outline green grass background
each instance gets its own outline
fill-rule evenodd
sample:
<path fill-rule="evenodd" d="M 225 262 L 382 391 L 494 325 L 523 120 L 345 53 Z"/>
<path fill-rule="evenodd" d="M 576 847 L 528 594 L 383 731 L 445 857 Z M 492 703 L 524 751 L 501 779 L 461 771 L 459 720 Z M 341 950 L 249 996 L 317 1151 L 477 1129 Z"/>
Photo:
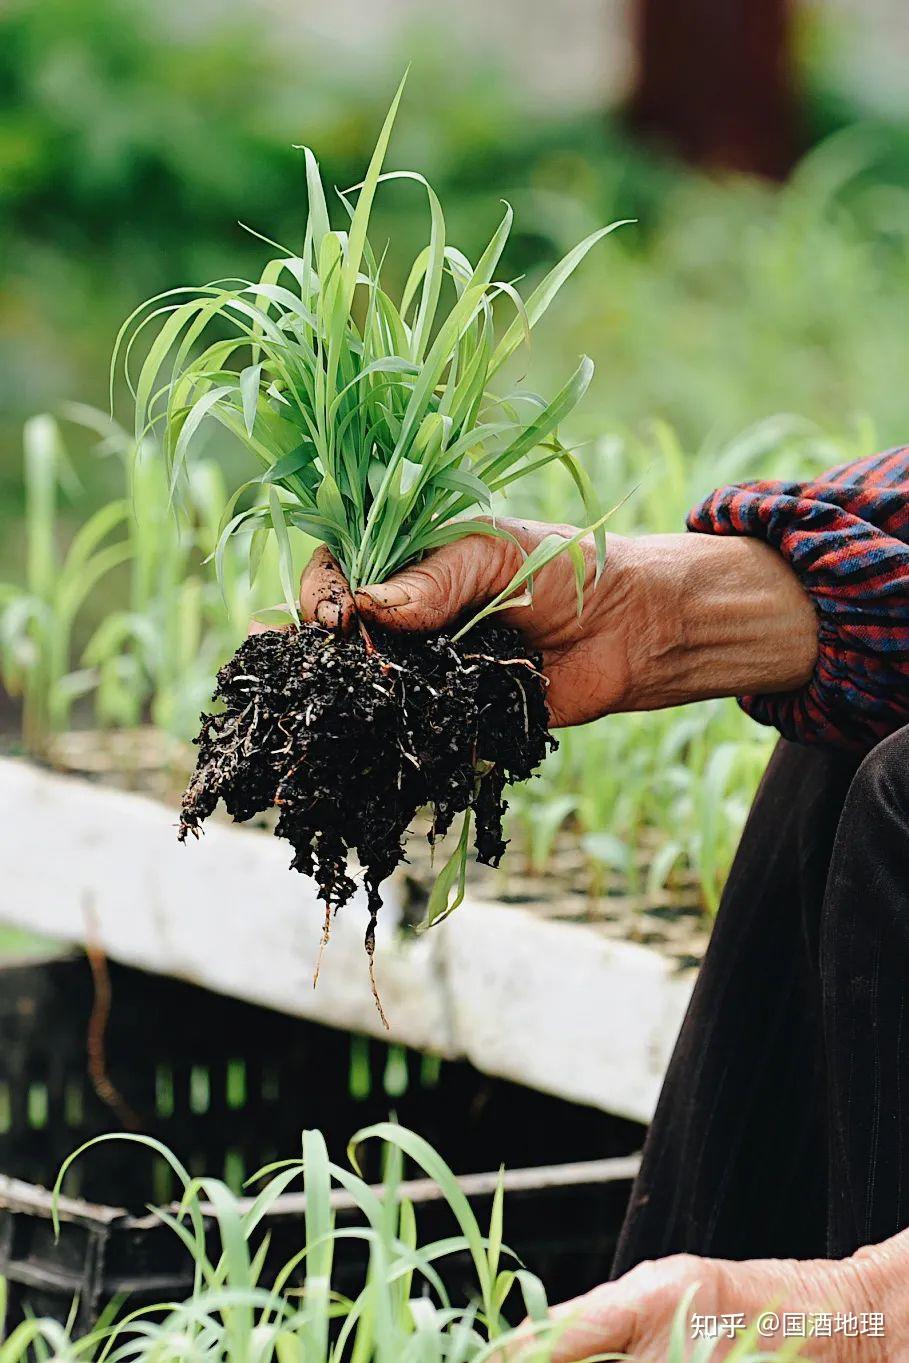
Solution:
<path fill-rule="evenodd" d="M 558 299 L 524 363 L 533 388 L 551 393 L 587 351 L 598 364 L 592 388 L 571 426 L 606 499 L 638 488 L 614 524 L 624 530 L 680 528 L 688 506 L 729 474 L 772 472 L 791 476 L 909 438 L 909 95 L 883 115 L 836 74 L 848 66 L 848 35 L 816 23 L 799 41 L 804 157 L 785 186 L 699 173 L 633 141 L 615 108 L 568 114 L 546 110 L 495 56 L 433 22 L 401 34 L 379 54 L 329 50 L 299 33 L 291 40 L 258 7 L 188 12 L 116 0 L 14 0 L 0 13 L 0 579 L 22 580 L 25 558 L 21 437 L 24 419 L 72 399 L 106 405 L 108 357 L 118 324 L 140 300 L 173 284 L 257 273 L 269 251 L 240 228 L 238 221 L 294 246 L 302 241 L 306 197 L 300 141 L 317 148 L 327 183 L 345 187 L 358 181 L 394 86 L 408 60 L 411 72 L 389 163 L 424 170 L 444 201 L 450 239 L 472 256 L 499 219 L 501 196 L 515 207 L 516 228 L 505 263 L 506 275 L 532 281 L 588 230 L 617 216 L 638 219 L 598 247 Z M 711 908 L 770 739 L 729 703 L 661 716 L 608 721 L 565 743 L 540 784 L 517 796 L 515 818 L 543 864 L 556 829 L 569 820 L 590 842 L 590 854 L 640 881 L 635 852 L 643 826 L 662 829 L 665 847 L 657 881 L 687 861 L 698 869 Z M 94 454 L 87 436 L 71 433 L 72 474 L 65 483 L 57 533 L 61 549 L 93 508 L 122 491 L 122 465 Z M 371 237 L 395 242 L 386 269 L 394 290 L 425 237 L 425 205 L 412 185 L 383 185 Z M 543 477 L 517 497 L 520 510 L 560 521 L 582 514 L 557 478 Z M 74 659 L 91 630 L 125 598 L 124 574 L 112 573 L 90 595 L 74 634 Z M 199 651 L 203 696 L 213 662 Z M 233 455 L 213 440 L 209 452 L 229 463 Z"/>

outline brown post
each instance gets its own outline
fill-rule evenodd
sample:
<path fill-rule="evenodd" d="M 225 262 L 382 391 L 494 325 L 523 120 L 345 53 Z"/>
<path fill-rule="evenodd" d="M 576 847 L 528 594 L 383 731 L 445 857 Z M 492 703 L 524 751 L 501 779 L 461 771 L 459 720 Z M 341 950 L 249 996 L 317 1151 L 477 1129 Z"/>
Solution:
<path fill-rule="evenodd" d="M 635 21 L 639 71 L 630 110 L 634 128 L 654 136 L 691 161 L 705 166 L 783 178 L 797 155 L 794 85 L 791 58 L 791 0 L 637 0 Z"/>

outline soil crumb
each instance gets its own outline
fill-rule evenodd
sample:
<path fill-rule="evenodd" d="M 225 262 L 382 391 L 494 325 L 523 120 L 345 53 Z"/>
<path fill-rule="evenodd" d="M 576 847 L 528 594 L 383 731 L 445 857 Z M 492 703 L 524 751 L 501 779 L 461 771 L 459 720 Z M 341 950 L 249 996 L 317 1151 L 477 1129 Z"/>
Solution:
<path fill-rule="evenodd" d="M 475 816 L 474 845 L 479 862 L 496 867 L 506 847 L 502 832 L 505 785 L 529 777 L 555 743 L 549 732 L 539 656 L 528 655 L 516 631 L 485 622 L 456 643 L 446 633 L 424 636 L 373 633 L 370 648 L 358 633 L 346 639 L 315 624 L 249 636 L 218 674 L 214 699 L 222 708 L 203 716 L 195 771 L 183 798 L 179 838 L 195 834 L 220 800 L 236 821 L 245 821 L 275 805 L 280 811 L 275 833 L 293 846 L 292 868 L 314 877 L 326 907 L 326 933 L 332 914 L 350 899 L 356 886 L 348 871 L 348 852 L 353 850 L 363 870 L 370 914 L 365 945 L 372 956 L 381 884 L 405 857 L 404 840 L 415 815 L 427 806 L 431 812 L 431 841 L 445 834 L 458 814 L 471 806 Z"/>

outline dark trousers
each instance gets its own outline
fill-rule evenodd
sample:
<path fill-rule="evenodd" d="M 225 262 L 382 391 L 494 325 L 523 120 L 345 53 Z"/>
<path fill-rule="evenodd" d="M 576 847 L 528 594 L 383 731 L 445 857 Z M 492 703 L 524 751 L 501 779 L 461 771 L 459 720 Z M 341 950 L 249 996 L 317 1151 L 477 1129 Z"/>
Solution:
<path fill-rule="evenodd" d="M 880 743 L 863 761 L 832 750 L 779 743 L 760 786 L 725 891 L 714 931 L 671 1062 L 617 1250 L 616 1276 L 642 1261 L 681 1251 L 725 1258 L 846 1256 L 862 1245 L 880 1242 L 909 1223 L 909 726 Z"/>

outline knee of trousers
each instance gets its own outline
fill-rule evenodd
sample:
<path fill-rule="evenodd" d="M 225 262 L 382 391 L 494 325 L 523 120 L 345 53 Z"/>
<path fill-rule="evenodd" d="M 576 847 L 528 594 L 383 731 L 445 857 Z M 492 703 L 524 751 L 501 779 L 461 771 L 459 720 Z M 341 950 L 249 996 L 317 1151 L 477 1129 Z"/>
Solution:
<path fill-rule="evenodd" d="M 905 822 L 909 819 L 909 726 L 905 726 L 881 741 L 863 759 L 850 785 L 845 815 L 860 813 L 863 820 L 872 817 L 879 819 L 895 818 Z M 907 847 L 907 863 L 909 863 L 909 847 Z"/>
<path fill-rule="evenodd" d="M 841 815 L 828 872 L 820 923 L 820 959 L 825 998 L 838 997 L 833 981 L 839 978 L 843 966 L 848 977 L 848 995 L 854 1008 L 858 999 L 870 999 L 873 972 L 863 948 L 873 942 L 879 950 L 881 923 L 887 922 L 891 949 L 897 941 L 909 949 L 909 916 L 906 912 L 909 859 L 909 725 L 885 738 L 865 756 L 853 777 Z"/>

